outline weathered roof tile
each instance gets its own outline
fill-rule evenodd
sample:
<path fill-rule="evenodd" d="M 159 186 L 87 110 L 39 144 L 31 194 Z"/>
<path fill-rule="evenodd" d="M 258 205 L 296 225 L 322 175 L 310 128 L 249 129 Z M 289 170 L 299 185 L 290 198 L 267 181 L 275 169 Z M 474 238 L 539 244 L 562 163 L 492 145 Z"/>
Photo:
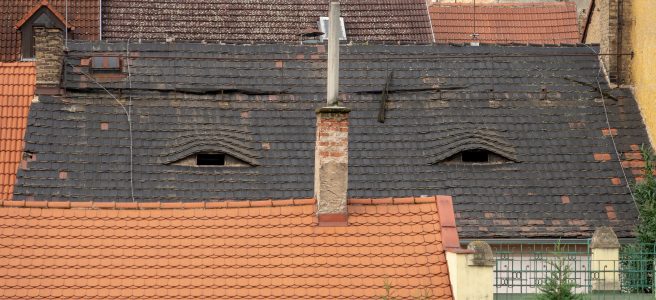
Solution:
<path fill-rule="evenodd" d="M 142 39 L 147 40 L 167 40 L 165 39 L 224 42 L 300 42 L 300 35 L 308 28 L 317 28 L 318 17 L 327 16 L 329 1 L 325 0 L 296 1 L 290 0 L 269 1 L 265 0 L 221 0 L 200 2 L 151 0 L 143 1 L 113 0 L 104 0 L 103 5 L 103 37 L 110 40 Z M 376 41 L 433 42 L 425 1 L 421 0 L 396 1 L 392 0 L 375 1 L 369 0 L 341 0 L 341 9 L 344 20 L 348 39 L 352 41 Z"/>

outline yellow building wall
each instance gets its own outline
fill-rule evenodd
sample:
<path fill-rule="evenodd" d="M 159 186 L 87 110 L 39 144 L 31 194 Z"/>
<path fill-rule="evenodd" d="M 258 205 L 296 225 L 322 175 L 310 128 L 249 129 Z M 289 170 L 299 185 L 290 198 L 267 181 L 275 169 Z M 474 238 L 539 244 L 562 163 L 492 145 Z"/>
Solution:
<path fill-rule="evenodd" d="M 632 61 L 632 77 L 635 88 L 635 93 L 650 139 L 652 145 L 656 146 L 656 42 L 656 0 L 632 0 L 632 11 L 635 22 L 634 22 L 631 35 L 633 47 L 635 55 Z"/>

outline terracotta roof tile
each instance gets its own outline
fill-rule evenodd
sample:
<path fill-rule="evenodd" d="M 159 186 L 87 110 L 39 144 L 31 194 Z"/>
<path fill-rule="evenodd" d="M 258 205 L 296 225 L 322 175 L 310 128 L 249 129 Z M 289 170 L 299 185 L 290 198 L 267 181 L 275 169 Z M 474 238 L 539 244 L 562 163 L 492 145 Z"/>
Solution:
<path fill-rule="evenodd" d="M 35 64 L 32 62 L 16 62 L 12 63 L 0 63 L 0 200 L 10 199 L 12 196 L 16 173 L 22 155 L 24 139 L 23 138 L 27 124 L 27 120 L 30 103 L 34 96 L 35 80 Z"/>
<path fill-rule="evenodd" d="M 372 299 L 384 294 L 383 283 L 388 280 L 399 297 L 404 299 L 423 291 L 431 292 L 433 299 L 452 299 L 445 256 L 441 240 L 438 206 L 433 202 L 407 201 L 403 204 L 349 205 L 350 223 L 349 227 L 317 227 L 313 203 L 306 201 L 290 206 L 258 206 L 211 209 L 159 209 L 149 210 L 93 209 L 93 203 L 86 209 L 58 209 L 30 206 L 30 202 L 22 202 L 22 207 L 10 207 L 18 201 L 6 201 L 0 209 L 0 299 L 35 297 L 43 299 L 88 299 L 129 297 L 141 299 L 177 298 L 182 299 L 210 298 L 216 299 Z"/>
<path fill-rule="evenodd" d="M 429 9 L 436 42 L 441 43 L 455 43 L 468 42 L 472 40 L 471 34 L 475 31 L 479 34 L 479 41 L 486 43 L 527 43 L 550 44 L 576 43 L 580 40 L 577 23 L 576 7 L 573 2 L 555 2 L 553 3 L 517 3 L 495 4 L 476 4 L 476 29 L 474 29 L 474 8 L 472 4 L 457 3 L 445 4 L 433 4 Z"/>
<path fill-rule="evenodd" d="M 330 0 L 293 1 L 289 0 L 222 0 L 198 2 L 184 1 L 145 0 L 141 1 L 119 0 L 104 0 L 103 5 L 103 37 L 110 40 L 124 40 L 128 38 L 151 40 L 163 40 L 169 38 L 181 40 L 236 42 L 249 41 L 298 43 L 301 33 L 308 28 L 316 28 L 319 17 L 326 16 Z M 385 0 L 381 1 L 363 0 L 342 0 L 341 10 L 348 39 L 358 41 L 379 41 L 432 42 L 430 23 L 424 0 Z"/>
<path fill-rule="evenodd" d="M 41 3 L 41 0 L 4 0 L 0 2 L 0 11 L 4 12 L 0 16 L 0 61 L 14 61 L 20 59 L 20 47 L 21 39 L 20 32 L 13 27 L 32 9 Z M 98 39 L 99 27 L 99 1 L 95 0 L 78 0 L 74 1 L 56 0 L 48 1 L 49 6 L 57 11 L 60 15 L 64 16 L 66 10 L 65 3 L 68 2 L 68 10 L 69 24 L 75 28 L 69 38 L 88 40 L 94 40 Z"/>

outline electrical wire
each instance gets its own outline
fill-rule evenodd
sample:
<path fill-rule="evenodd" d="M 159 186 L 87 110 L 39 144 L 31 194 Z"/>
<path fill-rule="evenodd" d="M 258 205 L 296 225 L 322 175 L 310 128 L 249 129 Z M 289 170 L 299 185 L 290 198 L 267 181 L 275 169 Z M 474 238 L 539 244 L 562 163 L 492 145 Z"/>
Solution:
<path fill-rule="evenodd" d="M 619 151 L 614 136 L 612 132 L 612 127 L 610 123 L 608 112 L 605 102 L 605 98 L 602 89 L 601 84 L 599 79 L 602 72 L 602 63 L 603 62 L 599 61 L 599 67 L 595 78 L 597 85 L 598 90 L 600 94 L 604 111 L 605 119 L 608 131 L 617 160 L 621 170 L 628 190 L 638 213 L 638 218 L 641 218 L 640 210 L 629 182 L 628 177 L 624 169 Z M 586 45 L 593 53 L 597 53 L 593 48 Z"/>
<path fill-rule="evenodd" d="M 133 135 L 131 115 L 132 113 L 132 97 L 131 93 L 132 89 L 131 73 L 130 66 L 130 55 L 129 48 L 130 38 L 128 38 L 126 44 L 126 62 L 128 74 L 128 86 L 129 84 L 128 94 L 129 100 L 128 105 L 127 116 L 129 128 L 130 152 L 130 186 L 131 196 L 132 202 L 135 202 L 134 189 L 134 178 L 133 149 Z"/>
<path fill-rule="evenodd" d="M 122 108 L 127 118 L 128 123 L 129 127 L 130 147 L 130 178 L 131 194 L 131 198 L 134 203 L 134 194 L 133 183 L 132 168 L 133 152 L 132 129 L 132 122 L 130 114 L 128 110 L 120 101 L 120 100 L 94 78 L 94 77 L 83 71 L 79 70 L 79 73 L 83 75 L 91 80 L 103 90 L 112 98 L 113 98 L 118 105 Z M 77 67 L 67 62 L 66 64 L 74 68 Z"/>

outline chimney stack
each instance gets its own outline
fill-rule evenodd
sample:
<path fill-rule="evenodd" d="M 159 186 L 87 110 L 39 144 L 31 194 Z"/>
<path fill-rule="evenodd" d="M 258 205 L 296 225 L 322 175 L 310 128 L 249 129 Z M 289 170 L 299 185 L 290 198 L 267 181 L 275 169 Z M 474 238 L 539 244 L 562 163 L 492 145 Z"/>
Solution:
<path fill-rule="evenodd" d="M 329 14 L 328 48 L 327 77 L 327 102 L 329 106 L 336 106 L 338 101 L 339 77 L 339 51 L 340 13 L 340 6 L 339 2 L 331 2 Z"/>
<path fill-rule="evenodd" d="M 315 150 L 314 192 L 317 203 L 316 211 L 319 226 L 348 226 L 347 196 L 348 184 L 348 128 L 349 122 L 348 117 L 350 109 L 338 105 L 339 71 L 339 3 L 331 1 L 329 19 L 330 24 L 328 52 L 327 97 L 327 106 L 317 110 Z"/>
<path fill-rule="evenodd" d="M 51 95 L 61 93 L 59 91 L 64 53 L 64 39 L 62 30 L 58 28 L 47 28 L 42 27 L 34 29 L 35 41 L 34 47 L 36 62 L 36 81 L 37 89 L 36 93 L 40 95 Z"/>

